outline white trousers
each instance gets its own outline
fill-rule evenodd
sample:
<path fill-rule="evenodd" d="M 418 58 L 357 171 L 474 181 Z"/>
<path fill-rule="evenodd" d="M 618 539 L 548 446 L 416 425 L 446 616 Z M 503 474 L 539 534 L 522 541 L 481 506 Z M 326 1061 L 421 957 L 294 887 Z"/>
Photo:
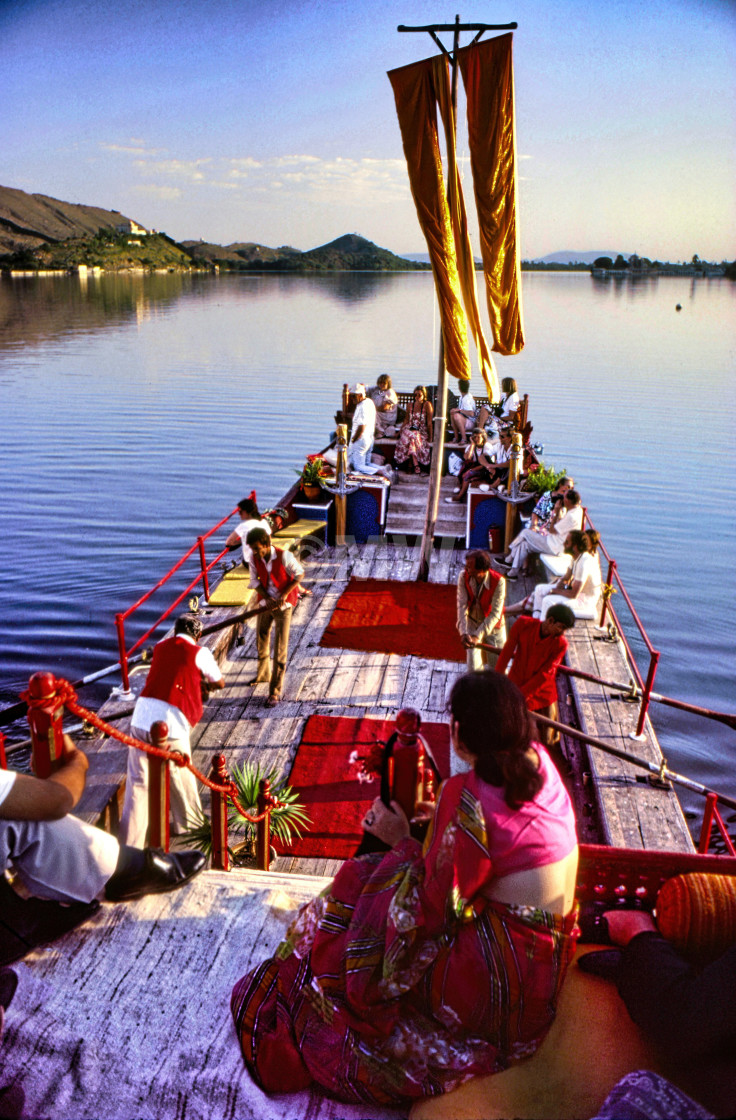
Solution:
<path fill-rule="evenodd" d="M 10 866 L 18 872 L 29 892 L 36 897 L 64 902 L 80 901 L 88 903 L 99 895 L 116 868 L 120 849 L 118 841 L 111 835 L 78 819 L 71 814 L 59 820 L 38 822 L 0 820 L 0 858 L 3 871 Z"/>
<path fill-rule="evenodd" d="M 370 450 L 373 444 L 373 440 L 368 441 L 362 438 L 348 445 L 348 468 L 355 472 L 369 475 L 380 474 L 390 477 L 390 468 L 370 463 Z"/>
<path fill-rule="evenodd" d="M 553 584 L 540 585 L 535 588 L 533 615 L 543 620 L 546 616 L 547 612 L 552 605 L 559 603 L 569 606 L 576 618 L 583 619 L 593 619 L 597 617 L 597 604 L 583 601 L 578 599 L 549 593 Z M 544 593 L 538 597 L 540 590 Z"/>
<path fill-rule="evenodd" d="M 120 842 L 138 848 L 146 848 L 149 823 L 148 799 L 149 771 L 148 756 L 142 751 L 129 746 L 126 785 L 120 832 Z M 197 780 L 189 769 L 170 763 L 170 797 L 172 832 L 182 831 L 199 819 L 202 809 Z M 167 749 L 179 751 L 191 759 L 189 736 L 175 740 L 171 739 L 166 743 Z M 138 727 L 131 727 L 131 734 L 145 742 L 151 742 L 150 733 Z"/>
<path fill-rule="evenodd" d="M 512 570 L 516 573 L 522 566 L 530 553 L 543 553 L 556 555 L 562 552 L 564 541 L 559 541 L 557 537 L 547 534 L 542 534 L 530 529 L 523 529 L 510 544 L 510 551 L 512 559 Z"/>

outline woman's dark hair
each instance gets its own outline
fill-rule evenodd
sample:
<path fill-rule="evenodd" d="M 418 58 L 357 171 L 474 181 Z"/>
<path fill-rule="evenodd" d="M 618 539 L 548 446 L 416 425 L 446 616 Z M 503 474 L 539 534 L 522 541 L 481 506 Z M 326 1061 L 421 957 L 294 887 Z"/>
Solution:
<path fill-rule="evenodd" d="M 423 397 L 426 401 L 427 397 L 427 391 L 425 386 L 421 385 L 416 385 L 412 393 L 419 391 L 423 394 Z"/>
<path fill-rule="evenodd" d="M 248 532 L 246 540 L 247 545 L 252 548 L 253 545 L 257 543 L 271 543 L 271 538 L 267 530 L 262 527 L 258 526 L 253 528 Z"/>
<path fill-rule="evenodd" d="M 252 518 L 260 516 L 258 509 L 257 502 L 251 498 L 243 498 L 238 504 L 238 509 Z"/>
<path fill-rule="evenodd" d="M 451 690 L 448 705 L 452 718 L 458 725 L 458 738 L 468 751 L 475 756 L 474 771 L 479 778 L 497 787 L 503 787 L 506 804 L 511 808 L 518 808 L 524 803 L 532 800 L 543 787 L 544 779 L 534 755 L 528 751 L 536 728 L 520 689 L 504 675 L 487 670 L 466 674 L 457 681 Z"/>
<path fill-rule="evenodd" d="M 462 379 L 458 381 L 458 387 L 464 395 L 470 389 L 471 383 L 470 381 Z"/>
<path fill-rule="evenodd" d="M 383 389 L 387 390 L 392 388 L 392 381 L 390 375 L 386 374 L 382 374 L 378 376 L 376 384 L 380 389 L 383 385 Z"/>
<path fill-rule="evenodd" d="M 517 384 L 514 378 L 507 377 L 502 379 L 501 386 L 502 391 L 507 394 L 518 393 Z"/>

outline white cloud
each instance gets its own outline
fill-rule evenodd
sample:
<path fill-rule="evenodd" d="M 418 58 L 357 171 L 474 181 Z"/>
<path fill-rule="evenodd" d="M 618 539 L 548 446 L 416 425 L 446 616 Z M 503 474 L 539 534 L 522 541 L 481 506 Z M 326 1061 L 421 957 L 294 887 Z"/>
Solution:
<path fill-rule="evenodd" d="M 182 190 L 178 187 L 155 185 L 157 184 L 141 184 L 130 187 L 133 192 L 157 198 L 165 201 L 179 199 L 182 195 Z"/>

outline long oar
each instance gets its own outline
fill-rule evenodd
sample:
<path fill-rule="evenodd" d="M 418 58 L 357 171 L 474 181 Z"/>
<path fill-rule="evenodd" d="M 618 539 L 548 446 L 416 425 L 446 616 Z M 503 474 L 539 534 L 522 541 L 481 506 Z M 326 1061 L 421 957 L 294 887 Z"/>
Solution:
<path fill-rule="evenodd" d="M 266 606 L 251 610 L 247 610 L 231 617 L 203 628 L 202 635 L 207 635 L 264 613 L 272 608 Z M 77 690 L 106 676 L 110 675 L 120 669 L 120 661 L 72 682 L 72 687 Z M 0 726 L 7 725 L 22 717 L 27 712 L 27 702 L 20 701 L 0 711 Z M 128 660 L 128 664 L 133 665 L 145 660 L 148 651 L 144 650 Z"/>
<path fill-rule="evenodd" d="M 669 769 L 663 759 L 661 766 L 651 762 L 584 733 L 573 727 L 534 713 L 534 718 L 537 723 L 551 727 L 568 736 L 575 738 L 616 757 L 637 766 L 662 779 L 676 783 L 704 796 L 715 792 L 704 785 Z M 719 802 L 736 810 L 736 800 L 716 792 Z"/>

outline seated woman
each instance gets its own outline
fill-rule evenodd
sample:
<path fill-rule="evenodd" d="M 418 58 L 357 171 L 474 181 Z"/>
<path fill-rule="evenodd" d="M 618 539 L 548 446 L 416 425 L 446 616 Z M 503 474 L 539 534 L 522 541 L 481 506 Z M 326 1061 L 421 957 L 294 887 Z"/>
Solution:
<path fill-rule="evenodd" d="M 500 437 L 500 448 L 495 455 L 495 461 L 489 473 L 489 481 L 492 489 L 498 489 L 508 481 L 509 469 L 513 444 L 513 431 L 508 429 L 501 432 Z"/>
<path fill-rule="evenodd" d="M 480 407 L 477 420 L 477 424 L 485 428 L 490 422 L 494 428 L 512 424 L 517 420 L 520 403 L 516 381 L 510 377 L 502 379 L 501 385 L 502 393 L 500 402 L 494 406 L 492 411 L 484 405 Z"/>
<path fill-rule="evenodd" d="M 398 465 L 411 460 L 415 474 L 420 475 L 422 466 L 428 466 L 431 460 L 433 408 L 427 397 L 426 389 L 420 385 L 413 390 L 413 399 L 406 412 L 394 454 L 394 463 Z"/>
<path fill-rule="evenodd" d="M 485 450 L 486 446 L 486 433 L 482 428 L 478 428 L 473 431 L 470 441 L 464 453 L 464 461 L 457 478 L 459 484 L 454 491 L 454 496 L 444 499 L 448 503 L 461 502 L 464 498 L 468 489 L 471 484 L 489 481 L 493 465 Z"/>
<path fill-rule="evenodd" d="M 445 1092 L 477 1074 L 497 1072 L 536 1050 L 553 1021 L 560 988 L 574 949 L 576 912 L 573 905 L 578 853 L 573 810 L 567 793 L 544 748 L 533 740 L 534 726 L 520 690 L 503 675 L 484 671 L 459 678 L 450 695 L 451 738 L 457 756 L 472 768 L 443 783 L 424 847 L 410 837 L 407 817 L 376 799 L 362 823 L 393 849 L 346 861 L 327 892 L 300 910 L 276 955 L 243 977 L 233 989 L 232 1010 L 247 1066 L 266 1092 L 295 1092 L 316 1082 L 336 1098 L 364 1105 L 400 1103 Z"/>
<path fill-rule="evenodd" d="M 571 556 L 570 566 L 564 576 L 551 583 L 538 584 L 532 593 L 523 600 L 507 607 L 506 614 L 518 614 L 531 611 L 536 618 L 545 619 L 550 607 L 556 603 L 564 603 L 572 610 L 576 618 L 593 619 L 598 615 L 602 582 L 599 560 L 596 553 L 600 537 L 596 530 L 572 531 L 566 537 L 564 551 Z"/>
<path fill-rule="evenodd" d="M 384 374 L 378 377 L 376 385 L 368 390 L 368 395 L 374 402 L 376 409 L 376 418 L 375 433 L 376 437 L 389 436 L 394 436 L 398 409 L 398 397 L 392 386 L 390 375 Z"/>
<path fill-rule="evenodd" d="M 533 509 L 529 523 L 529 528 L 538 532 L 545 532 L 551 523 L 554 516 L 566 493 L 574 487 L 574 480 L 569 476 L 563 476 L 558 483 L 554 491 L 548 490 L 541 495 Z"/>
<path fill-rule="evenodd" d="M 458 405 L 450 410 L 450 419 L 454 440 L 462 446 L 468 442 L 468 432 L 474 428 L 477 411 L 475 400 L 470 390 L 470 381 L 460 379 L 458 386 L 460 393 Z"/>

